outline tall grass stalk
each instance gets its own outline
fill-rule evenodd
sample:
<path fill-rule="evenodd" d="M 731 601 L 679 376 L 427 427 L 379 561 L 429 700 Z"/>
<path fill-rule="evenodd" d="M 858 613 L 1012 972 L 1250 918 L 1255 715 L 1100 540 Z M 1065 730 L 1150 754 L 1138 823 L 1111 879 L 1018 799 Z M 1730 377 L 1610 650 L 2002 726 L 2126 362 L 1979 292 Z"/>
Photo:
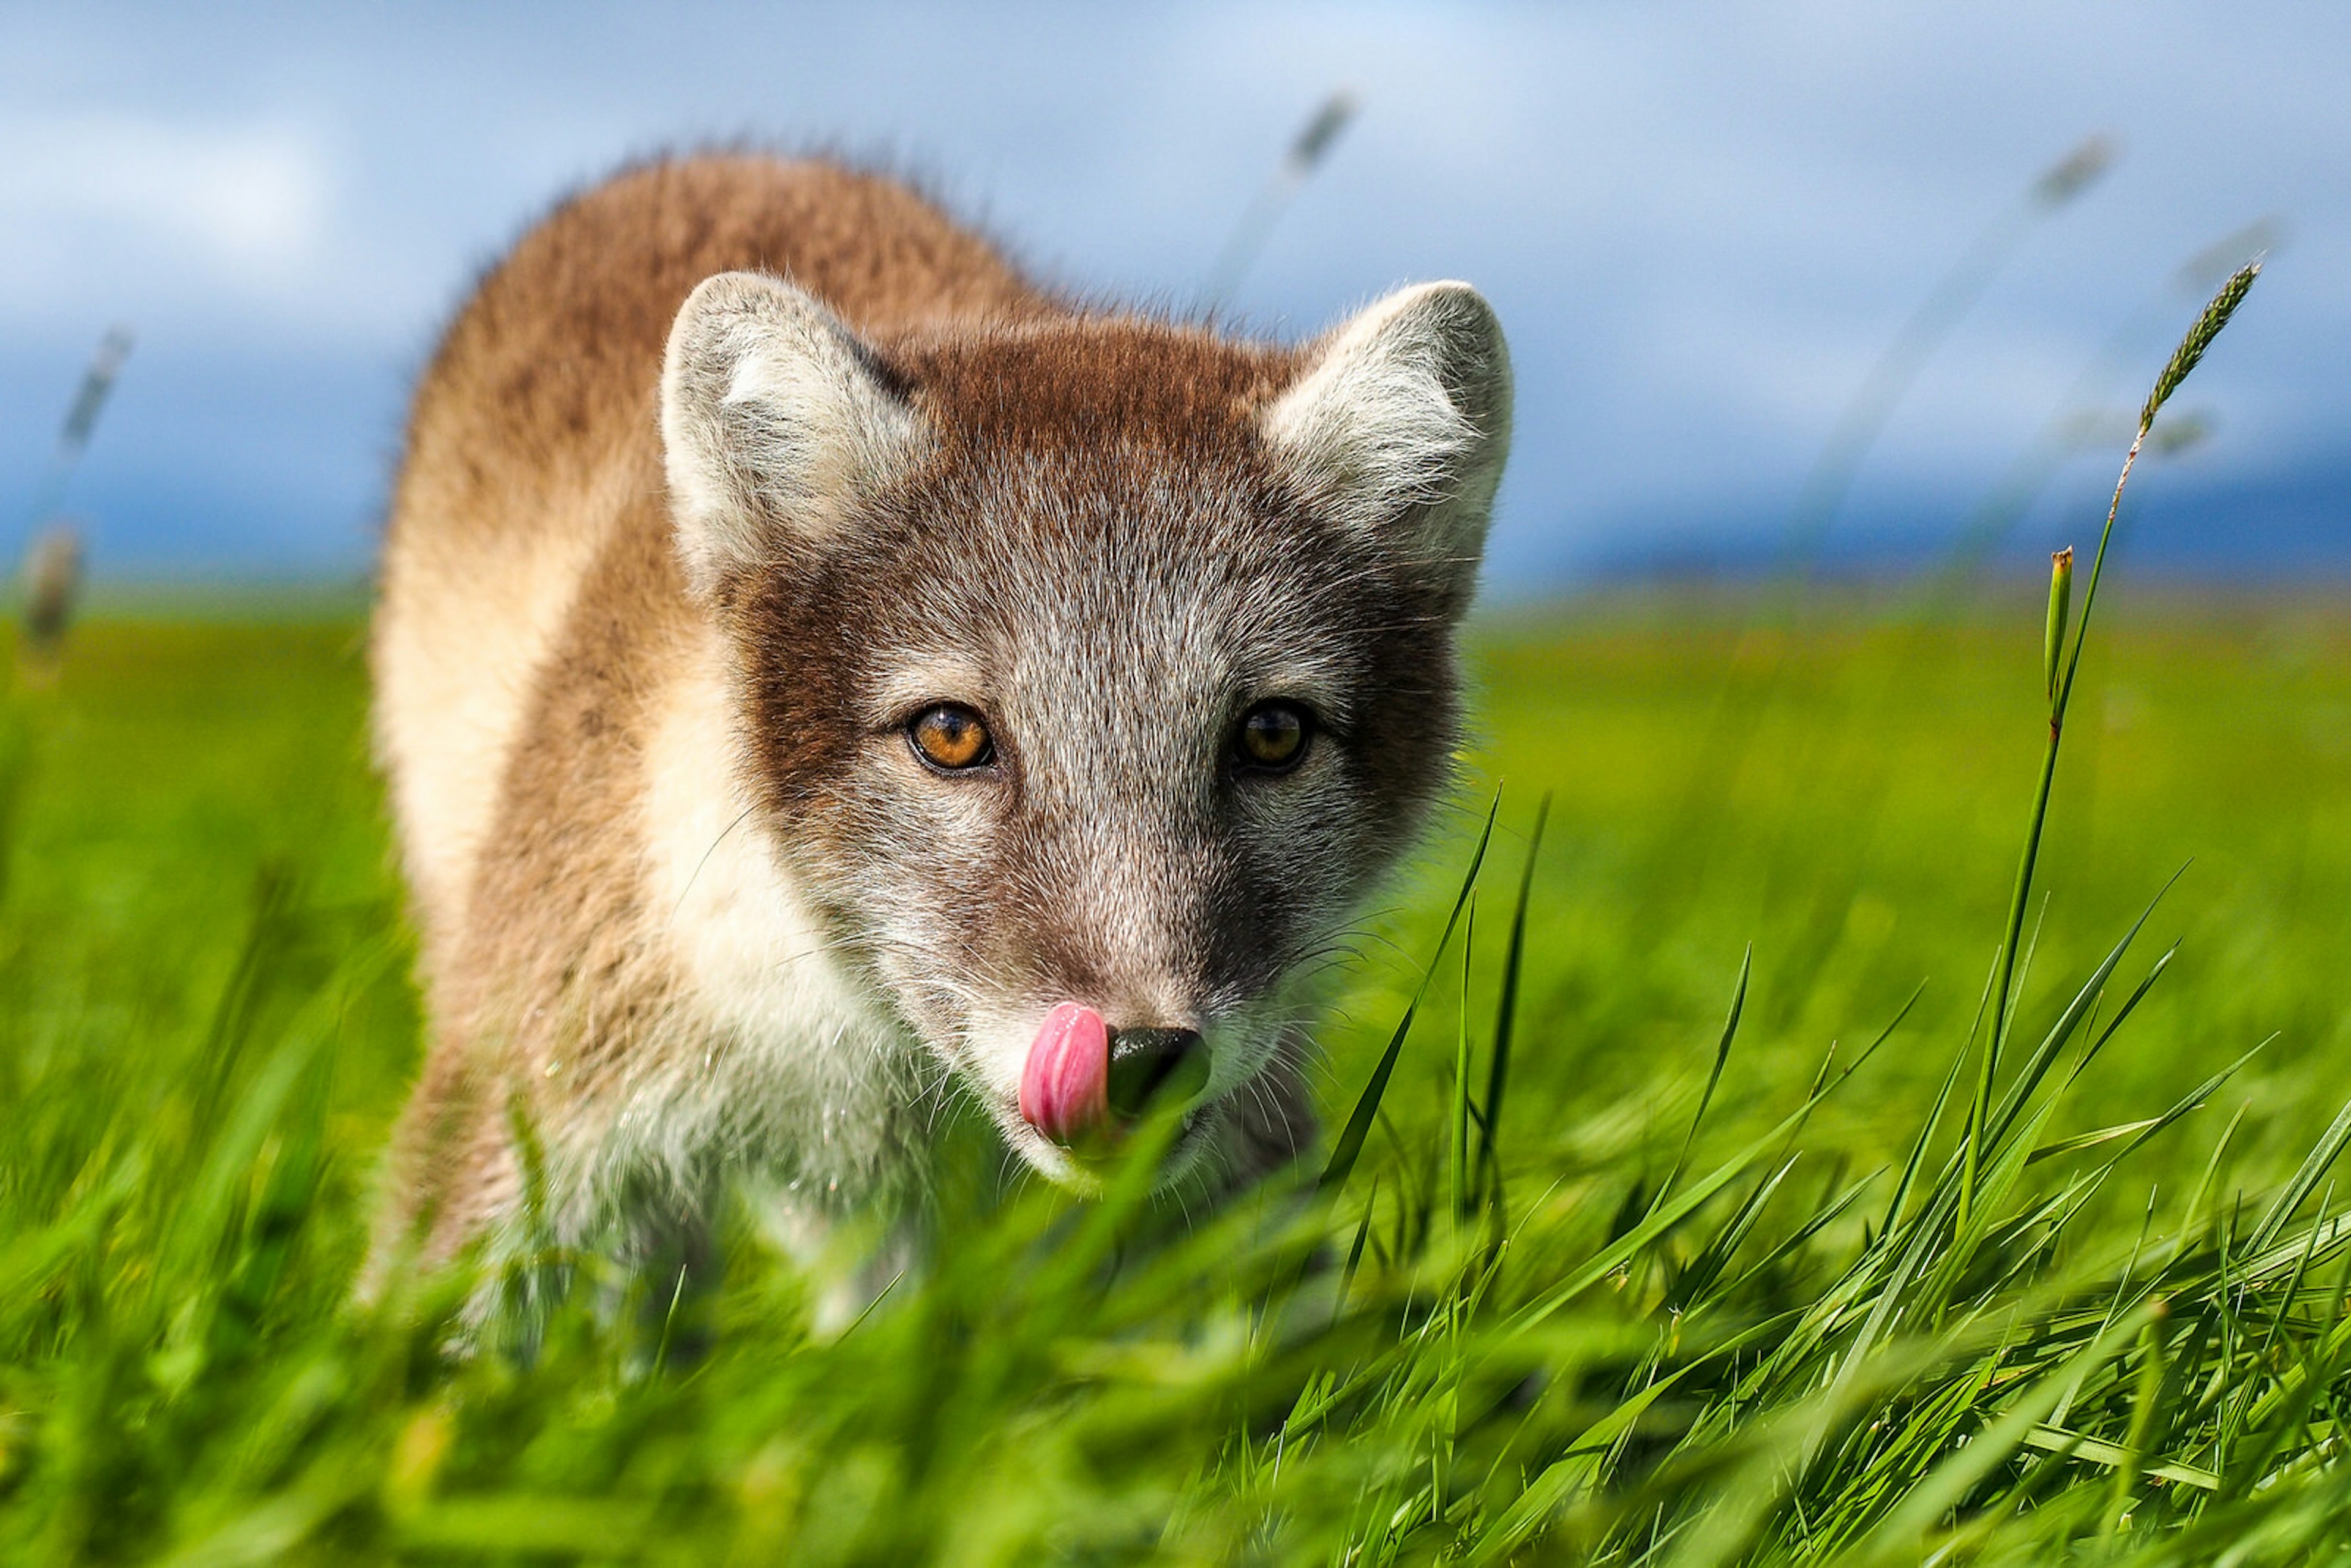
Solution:
<path fill-rule="evenodd" d="M 2048 731 L 2028 826 L 2013 886 L 1973 1101 L 1965 1136 L 1965 1165 L 1957 1218 L 1963 1228 L 1972 1214 L 1985 1127 L 2001 1055 L 2011 1028 L 2009 999 L 2066 718 L 2124 492 L 2159 411 L 2188 376 L 2243 301 L 2262 267 L 2258 258 L 2229 277 L 2174 350 L 2142 406 L 2135 434 L 2124 460 L 2093 558 L 2069 653 L 2061 654 L 2073 574 L 2073 552 L 2069 547 L 2053 558 L 2044 661 L 2049 688 Z"/>

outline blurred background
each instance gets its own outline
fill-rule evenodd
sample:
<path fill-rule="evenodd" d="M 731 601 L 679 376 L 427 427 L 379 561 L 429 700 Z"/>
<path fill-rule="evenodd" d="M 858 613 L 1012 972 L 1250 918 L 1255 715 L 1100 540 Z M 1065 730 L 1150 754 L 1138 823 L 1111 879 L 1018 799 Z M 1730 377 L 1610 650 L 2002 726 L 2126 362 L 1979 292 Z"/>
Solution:
<path fill-rule="evenodd" d="M 2127 544 L 2137 569 L 2186 579 L 2289 581 L 2351 575 L 2343 365 L 2351 361 L 2350 11 L 2279 5 L 796 5 L 11 6 L 0 11 L 0 518 L 7 559 L 21 559 L 41 513 L 75 516 L 99 582 L 356 582 L 368 569 L 408 386 L 468 281 L 559 195 L 636 154 L 726 138 L 834 149 L 914 171 L 1054 283 L 1306 336 L 1400 280 L 1460 276 L 1489 293 L 1510 329 L 1521 385 L 1517 445 L 1493 541 L 1489 588 L 1516 598 L 1629 579 L 1756 576 L 1796 551 L 1826 573 L 1885 576 L 1969 547 L 2028 561 L 2100 502 L 2140 390 L 2212 281 L 2252 248 L 2276 251 L 2262 288 L 2175 411 L 2166 474 L 2143 483 Z M 120 325 L 136 337 L 78 465 L 59 465 L 57 434 L 101 339 Z M 1338 91 L 1313 158 L 1282 161 Z"/>

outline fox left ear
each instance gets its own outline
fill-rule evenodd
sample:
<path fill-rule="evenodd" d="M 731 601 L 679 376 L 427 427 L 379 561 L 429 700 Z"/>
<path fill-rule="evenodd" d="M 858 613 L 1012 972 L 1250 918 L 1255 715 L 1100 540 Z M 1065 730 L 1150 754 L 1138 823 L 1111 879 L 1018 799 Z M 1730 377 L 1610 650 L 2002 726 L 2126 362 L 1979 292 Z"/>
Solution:
<path fill-rule="evenodd" d="M 730 580 L 801 544 L 821 545 L 848 524 L 857 504 L 919 459 L 931 440 L 928 424 L 893 385 L 872 350 L 819 300 L 789 282 L 761 274 L 733 271 L 705 279 L 683 304 L 668 339 L 661 390 L 662 433 L 679 557 L 695 594 L 712 599 Z"/>
<path fill-rule="evenodd" d="M 1259 414 L 1261 433 L 1301 486 L 1341 522 L 1421 566 L 1457 605 L 1465 604 L 1478 569 L 1510 434 L 1513 380 L 1499 322 L 1483 297 L 1463 282 L 1438 282 L 1400 289 L 1367 308 L 1326 338 L 1310 369 Z"/>

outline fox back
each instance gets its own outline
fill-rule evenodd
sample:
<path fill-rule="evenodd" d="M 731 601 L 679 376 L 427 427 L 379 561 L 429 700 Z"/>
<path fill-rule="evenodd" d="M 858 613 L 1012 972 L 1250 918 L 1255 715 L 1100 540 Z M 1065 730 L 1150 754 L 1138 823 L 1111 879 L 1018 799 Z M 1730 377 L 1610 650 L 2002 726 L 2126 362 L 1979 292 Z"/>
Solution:
<path fill-rule="evenodd" d="M 816 1237 L 842 1214 L 918 1212 L 938 1105 L 967 1095 L 1034 1169 L 1083 1189 L 1096 1148 L 1157 1094 L 1188 1104 L 1165 1180 L 1207 1188 L 1245 1180 L 1295 1153 L 1311 1133 L 1302 1074 L 1312 973 L 1447 787 L 1458 729 L 1456 649 L 1509 436 L 1509 361 L 1491 310 L 1462 284 L 1405 288 L 1304 347 L 1235 340 L 1207 327 L 1064 302 L 903 186 L 829 165 L 730 156 L 655 163 L 576 198 L 522 241 L 461 313 L 419 389 L 386 548 L 374 648 L 378 735 L 420 930 L 433 1043 L 399 1134 L 376 1262 L 513 1238 L 525 1205 L 526 1139 L 543 1149 L 549 1214 L 568 1240 L 691 1252 L 718 1191 L 748 1181 L 795 1234 Z"/>

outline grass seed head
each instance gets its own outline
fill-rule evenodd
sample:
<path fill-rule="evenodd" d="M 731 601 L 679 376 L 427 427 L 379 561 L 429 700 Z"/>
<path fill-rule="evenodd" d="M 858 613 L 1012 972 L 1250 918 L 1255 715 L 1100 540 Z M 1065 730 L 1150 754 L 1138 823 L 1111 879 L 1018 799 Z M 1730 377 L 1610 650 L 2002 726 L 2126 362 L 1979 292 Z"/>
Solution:
<path fill-rule="evenodd" d="M 2108 170 L 2119 154 L 2118 145 L 2110 138 L 2102 134 L 2092 134 L 2042 175 L 2032 189 L 2034 202 L 2044 208 L 2062 206 L 2078 195 Z"/>
<path fill-rule="evenodd" d="M 2196 366 L 2210 343 L 2222 330 L 2249 291 L 2263 263 L 2258 256 L 2231 275 L 2217 292 L 2176 350 L 2149 394 L 2140 415 L 2139 429 L 2142 435 L 2151 429 L 2158 411 Z"/>
<path fill-rule="evenodd" d="M 23 570 L 24 593 L 23 623 L 25 650 L 39 665 L 52 665 L 60 653 L 80 598 L 84 573 L 84 552 L 79 530 L 69 521 L 57 521 L 37 535 L 27 552 Z"/>

